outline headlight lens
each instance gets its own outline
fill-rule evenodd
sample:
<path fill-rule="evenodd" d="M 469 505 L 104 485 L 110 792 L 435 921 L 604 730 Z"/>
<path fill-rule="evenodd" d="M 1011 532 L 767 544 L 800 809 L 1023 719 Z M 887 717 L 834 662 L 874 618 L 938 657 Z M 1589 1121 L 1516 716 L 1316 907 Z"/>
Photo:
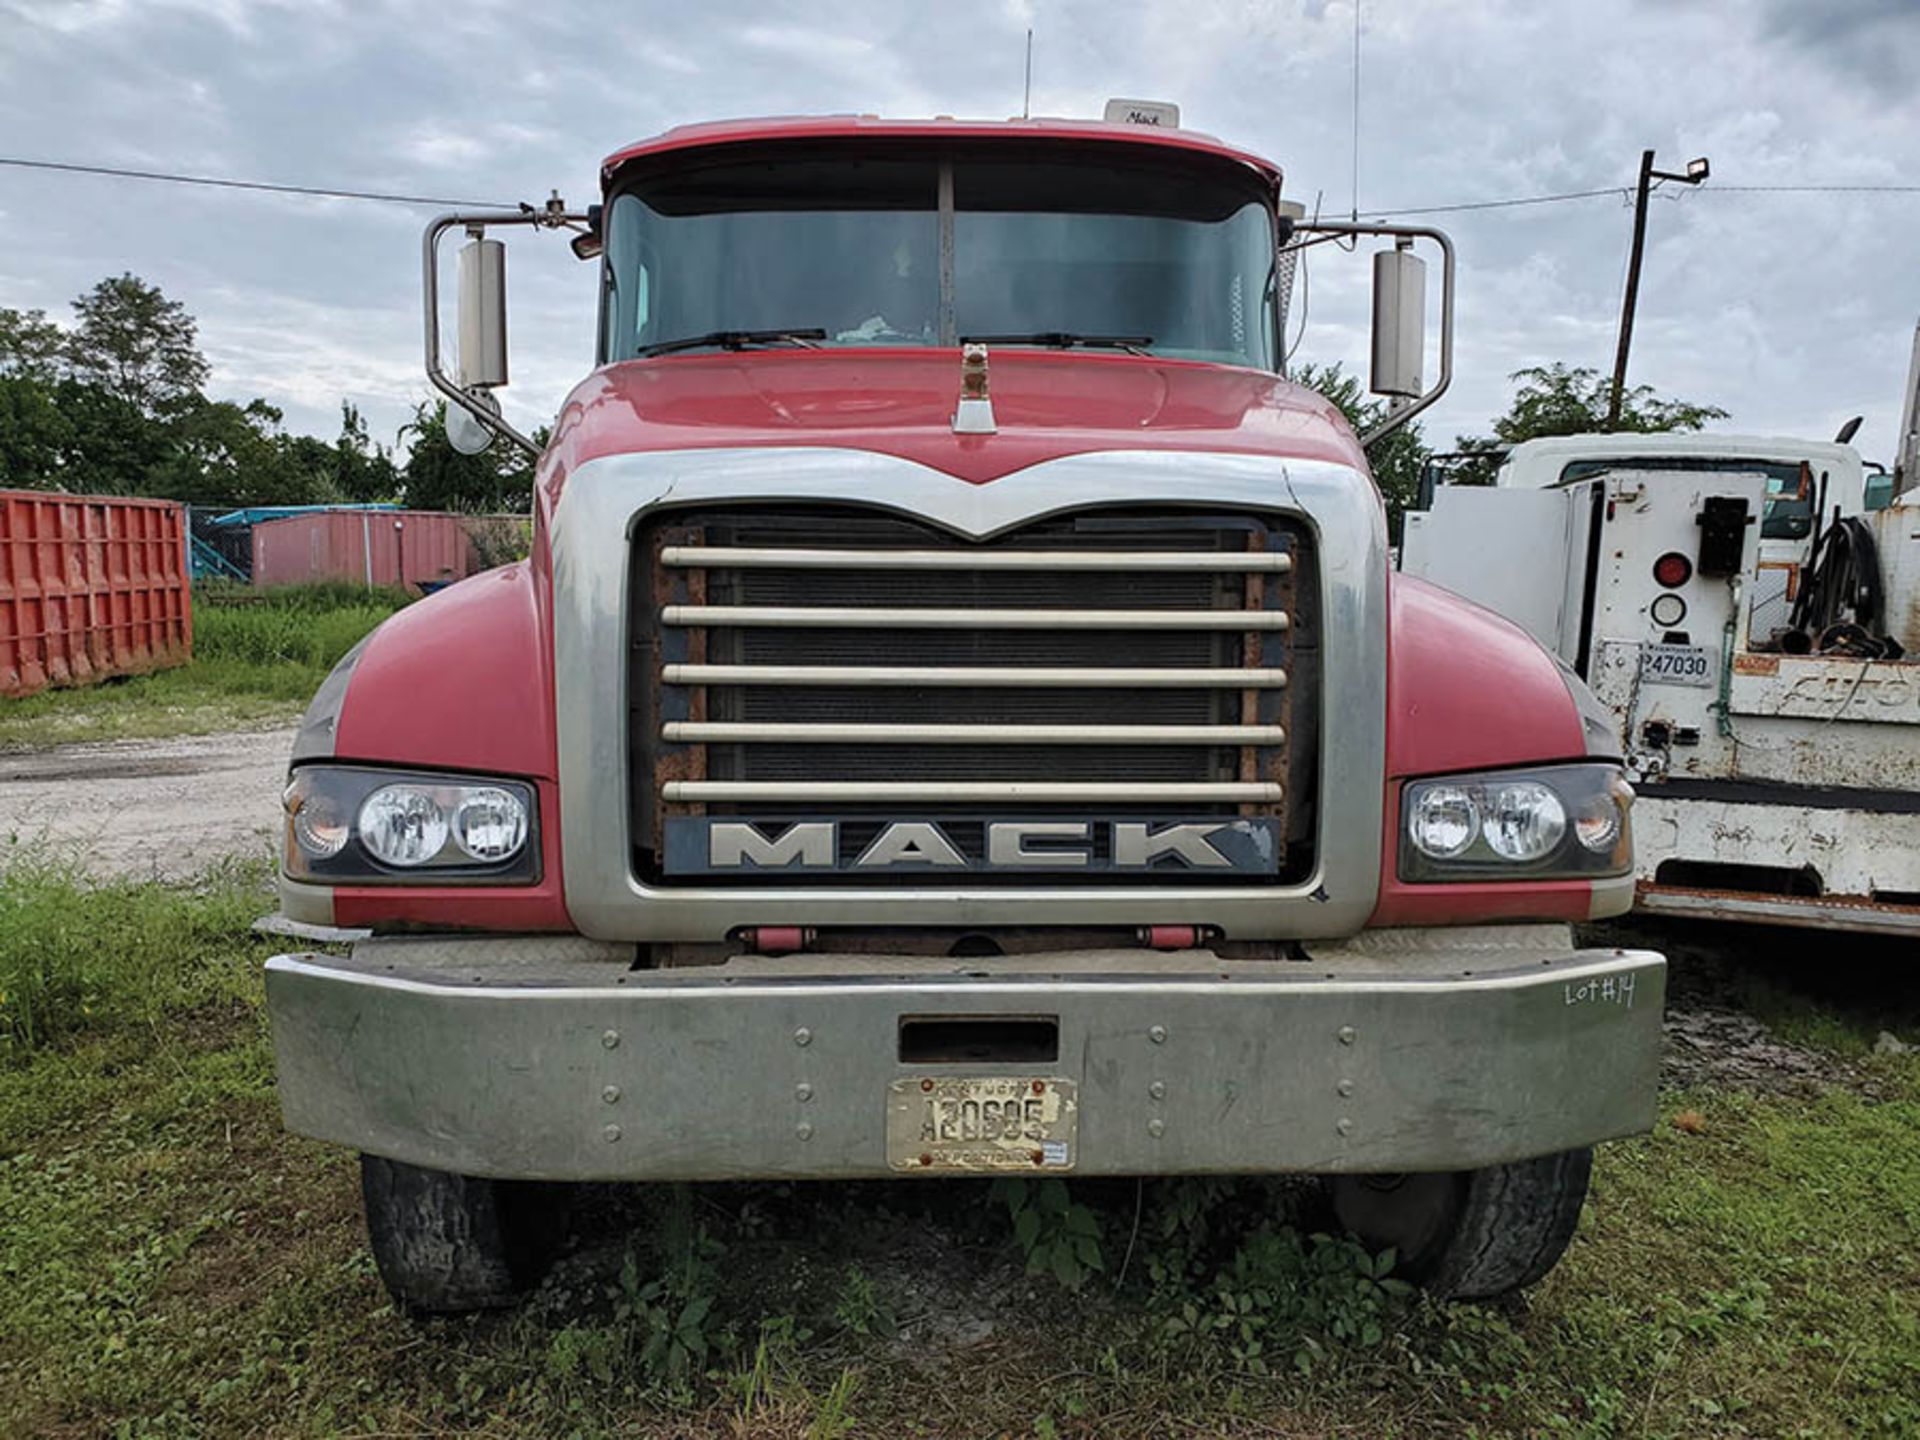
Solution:
<path fill-rule="evenodd" d="M 350 766 L 312 765 L 295 770 L 285 793 L 287 828 L 282 862 L 290 879 L 337 883 L 531 883 L 540 877 L 533 787 L 519 782 L 398 772 Z"/>
<path fill-rule="evenodd" d="M 1425 786 L 1411 802 L 1408 821 L 1409 838 L 1416 849 L 1429 858 L 1443 860 L 1458 856 L 1472 845 L 1480 829 L 1480 813 L 1473 796 L 1466 788 L 1456 785 Z"/>
<path fill-rule="evenodd" d="M 450 831 L 446 815 L 434 796 L 416 785 L 390 785 L 375 792 L 362 804 L 357 821 L 360 841 L 376 859 L 390 865 L 411 868 L 428 863 L 444 850 Z"/>
<path fill-rule="evenodd" d="M 1475 879 L 1549 879 L 1610 877 L 1629 873 L 1632 861 L 1629 809 L 1633 795 L 1618 765 L 1589 763 L 1410 782 L 1403 790 L 1400 875 L 1415 883 Z"/>
<path fill-rule="evenodd" d="M 1488 846 L 1503 859 L 1523 864 L 1539 861 L 1559 846 L 1566 830 L 1566 811 L 1556 794 L 1545 785 L 1531 780 L 1488 786 L 1482 832 Z"/>
<path fill-rule="evenodd" d="M 505 789 L 489 788 L 469 792 L 455 812 L 453 824 L 454 839 L 462 851 L 477 862 L 491 863 L 509 858 L 518 851 L 525 839 L 527 824 L 526 807 L 518 797 Z"/>

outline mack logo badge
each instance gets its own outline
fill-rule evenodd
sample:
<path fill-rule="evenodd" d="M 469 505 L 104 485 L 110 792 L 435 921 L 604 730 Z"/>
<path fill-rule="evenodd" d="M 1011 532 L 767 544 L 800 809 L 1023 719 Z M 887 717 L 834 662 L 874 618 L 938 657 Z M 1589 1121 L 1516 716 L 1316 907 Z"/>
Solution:
<path fill-rule="evenodd" d="M 1280 847 L 1276 821 L 1265 819 L 1146 820 L 1124 819 L 1068 820 L 1044 819 L 755 820 L 727 818 L 674 818 L 667 821 L 665 871 L 670 874 L 980 872 L 1097 872 L 1171 870 L 1237 875 L 1277 874 Z"/>

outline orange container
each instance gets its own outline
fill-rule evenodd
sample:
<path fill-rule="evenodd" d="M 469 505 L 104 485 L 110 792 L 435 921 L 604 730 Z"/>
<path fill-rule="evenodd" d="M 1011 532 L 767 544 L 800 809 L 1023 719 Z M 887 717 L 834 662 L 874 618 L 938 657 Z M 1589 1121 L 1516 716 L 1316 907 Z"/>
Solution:
<path fill-rule="evenodd" d="M 74 685 L 186 663 L 191 657 L 191 603 L 185 543 L 186 519 L 181 503 L 138 498 L 81 496 L 32 491 L 0 491 L 0 696 L 19 696 L 51 686 Z"/>

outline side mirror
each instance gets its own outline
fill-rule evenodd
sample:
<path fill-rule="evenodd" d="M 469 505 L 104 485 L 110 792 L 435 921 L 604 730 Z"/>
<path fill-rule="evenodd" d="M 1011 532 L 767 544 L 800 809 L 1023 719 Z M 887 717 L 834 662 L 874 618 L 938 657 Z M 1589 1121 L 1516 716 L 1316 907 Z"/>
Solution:
<path fill-rule="evenodd" d="M 497 388 L 508 383 L 507 354 L 507 327 L 504 242 L 475 237 L 459 250 L 457 279 L 458 333 L 458 381 L 467 390 Z"/>
<path fill-rule="evenodd" d="M 1393 249 L 1377 252 L 1373 258 L 1373 290 L 1371 392 L 1400 399 L 1411 399 L 1424 393 L 1422 377 L 1425 334 L 1425 262 L 1411 251 L 1411 241 L 1403 241 Z"/>

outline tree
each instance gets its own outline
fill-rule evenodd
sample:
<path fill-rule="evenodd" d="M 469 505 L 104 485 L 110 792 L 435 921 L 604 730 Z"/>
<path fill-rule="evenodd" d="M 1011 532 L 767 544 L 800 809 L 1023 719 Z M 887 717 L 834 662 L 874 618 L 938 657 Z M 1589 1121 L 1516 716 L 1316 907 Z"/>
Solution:
<path fill-rule="evenodd" d="M 423 402 L 401 434 L 413 437 L 403 472 L 405 503 L 411 507 L 478 513 L 523 512 L 531 510 L 533 465 L 517 448 L 498 442 L 479 455 L 465 455 L 455 450 L 446 436 L 446 401 Z M 533 437 L 537 442 L 544 439 L 544 430 Z"/>
<path fill-rule="evenodd" d="M 1389 434 L 1367 450 L 1368 459 L 1388 512 L 1390 538 L 1398 544 L 1403 511 L 1416 502 L 1422 468 L 1429 453 L 1417 423 L 1410 423 Z M 1295 381 L 1322 394 L 1339 408 L 1357 433 L 1364 433 L 1387 415 L 1386 402 L 1366 398 L 1359 377 L 1347 375 L 1338 363 L 1328 366 L 1300 365 L 1290 375 Z"/>
<path fill-rule="evenodd" d="M 65 367 L 66 333 L 39 310 L 19 311 L 0 307 L 0 375 L 51 385 L 61 377 Z"/>
<path fill-rule="evenodd" d="M 64 442 L 54 460 L 54 479 L 48 487 L 75 493 L 154 495 L 154 476 L 173 454 L 175 438 L 171 427 L 152 420 L 126 399 L 100 387 L 66 378 L 55 388 L 54 397 L 65 426 Z"/>
<path fill-rule="evenodd" d="M 144 416 L 158 419 L 177 414 L 199 399 L 211 369 L 198 350 L 196 324 L 182 302 L 169 300 L 155 287 L 129 273 L 100 281 L 91 291 L 72 302 L 78 323 L 67 339 L 67 367 L 72 377 L 98 386 L 133 404 Z"/>
<path fill-rule="evenodd" d="M 401 477 L 390 450 L 371 440 L 364 417 L 350 401 L 342 401 L 342 432 L 334 448 L 334 479 L 339 489 L 349 499 L 360 502 L 395 500 L 399 492 Z"/>
<path fill-rule="evenodd" d="M 29 377 L 0 370 L 0 488 L 53 489 L 59 482 L 62 456 L 72 441 L 70 420 L 60 409 L 53 386 Z"/>
<path fill-rule="evenodd" d="M 330 445 L 308 437 L 288 437 L 281 432 L 282 412 L 258 398 L 244 405 L 221 401 L 202 401 L 178 416 L 173 426 L 176 445 L 172 457 L 153 477 L 151 493 L 195 503 L 253 505 L 322 504 L 344 500 L 334 481 Z"/>
<path fill-rule="evenodd" d="M 1492 437 L 1457 436 L 1458 450 L 1487 453 L 1487 461 L 1463 466 L 1448 478 L 1455 483 L 1491 483 L 1499 453 L 1529 439 L 1606 431 L 1612 380 L 1591 368 L 1555 364 L 1518 370 L 1509 377 L 1519 383 L 1507 413 L 1494 422 Z M 1728 418 L 1728 412 L 1716 406 L 1658 397 L 1651 386 L 1638 386 L 1624 391 L 1618 431 L 1631 434 L 1697 431 L 1710 421 Z"/>

